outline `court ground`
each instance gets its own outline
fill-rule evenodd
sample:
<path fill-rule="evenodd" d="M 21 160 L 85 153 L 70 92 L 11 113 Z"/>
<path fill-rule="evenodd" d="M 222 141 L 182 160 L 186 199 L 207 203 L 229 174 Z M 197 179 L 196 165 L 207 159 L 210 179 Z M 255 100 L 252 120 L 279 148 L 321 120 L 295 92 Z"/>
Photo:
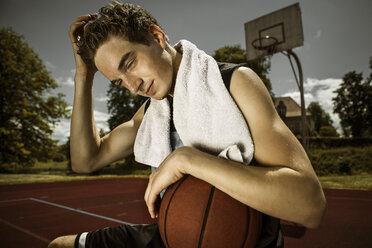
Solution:
<path fill-rule="evenodd" d="M 148 179 L 138 178 L 117 178 L 66 182 L 0 185 L 0 229 L 1 247 L 7 248 L 22 247 L 45 248 L 50 241 L 58 236 L 92 230 L 109 226 L 119 225 L 123 223 L 152 223 L 145 206 L 143 195 Z M 284 221 L 281 223 L 285 238 L 285 247 L 290 248 L 298 247 L 307 248 L 326 247 L 324 248 L 372 247 L 372 191 L 325 189 L 328 207 L 325 218 L 321 227 L 315 230 L 309 230 Z"/>

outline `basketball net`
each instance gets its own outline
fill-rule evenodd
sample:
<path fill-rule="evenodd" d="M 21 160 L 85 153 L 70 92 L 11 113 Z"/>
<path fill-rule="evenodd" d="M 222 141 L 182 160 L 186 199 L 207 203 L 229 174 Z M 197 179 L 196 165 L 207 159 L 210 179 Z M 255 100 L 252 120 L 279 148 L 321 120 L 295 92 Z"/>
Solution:
<path fill-rule="evenodd" d="M 278 40 L 274 37 L 270 36 L 266 35 L 268 36 L 261 37 L 252 41 L 252 45 L 255 49 L 257 57 L 261 57 L 268 56 L 271 60 L 271 58 L 275 52 L 276 54 L 276 49 L 278 42 Z"/>

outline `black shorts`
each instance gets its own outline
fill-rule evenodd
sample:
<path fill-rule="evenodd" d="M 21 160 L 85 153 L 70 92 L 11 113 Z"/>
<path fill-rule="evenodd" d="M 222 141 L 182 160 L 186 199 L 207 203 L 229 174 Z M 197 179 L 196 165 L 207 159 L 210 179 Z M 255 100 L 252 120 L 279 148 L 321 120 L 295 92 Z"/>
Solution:
<path fill-rule="evenodd" d="M 77 248 L 163 248 L 165 247 L 160 236 L 157 223 L 153 224 L 145 225 L 123 225 L 114 227 L 110 227 L 101 229 L 91 232 L 82 233 L 77 236 L 74 247 Z"/>

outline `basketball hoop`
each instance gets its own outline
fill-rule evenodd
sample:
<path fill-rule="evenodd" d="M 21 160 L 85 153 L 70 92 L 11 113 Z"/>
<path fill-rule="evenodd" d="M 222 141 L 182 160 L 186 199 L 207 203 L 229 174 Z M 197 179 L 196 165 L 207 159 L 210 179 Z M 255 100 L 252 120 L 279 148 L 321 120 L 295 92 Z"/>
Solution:
<path fill-rule="evenodd" d="M 267 53 L 267 55 L 272 56 L 276 51 L 276 47 L 278 43 L 278 39 L 274 38 L 276 37 L 268 36 L 269 35 L 262 37 L 256 39 L 251 42 L 252 46 L 257 50 L 262 51 L 266 51 Z"/>
<path fill-rule="evenodd" d="M 306 114 L 303 90 L 303 78 L 301 66 L 298 56 L 291 49 L 302 46 L 304 42 L 300 4 L 296 3 L 260 17 L 245 23 L 246 53 L 246 57 L 247 61 L 253 61 L 267 56 L 271 57 L 275 53 L 281 52 L 289 57 L 292 56 L 295 60 L 297 64 L 299 73 L 299 79 L 295 73 L 296 81 L 300 89 L 301 103 L 302 137 L 302 144 L 307 152 L 307 129 Z M 292 70 L 294 69 L 290 58 Z"/>

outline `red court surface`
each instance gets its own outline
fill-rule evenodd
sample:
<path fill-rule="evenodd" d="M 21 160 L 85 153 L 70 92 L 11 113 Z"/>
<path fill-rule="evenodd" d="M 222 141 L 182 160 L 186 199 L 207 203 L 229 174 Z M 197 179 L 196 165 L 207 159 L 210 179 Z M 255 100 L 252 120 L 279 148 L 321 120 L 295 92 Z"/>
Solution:
<path fill-rule="evenodd" d="M 143 196 L 148 179 L 127 179 L 106 179 L 64 182 L 11 185 L 0 185 L 0 247 L 5 248 L 22 247 L 45 248 L 50 241 L 58 236 L 83 232 L 127 222 L 132 223 L 151 223 L 143 200 Z M 372 191 L 342 190 L 325 189 L 328 205 L 326 215 L 322 226 L 315 230 L 308 230 L 282 221 L 282 227 L 285 237 L 285 246 L 290 248 L 299 247 L 324 247 L 328 248 L 337 247 L 372 247 Z"/>

